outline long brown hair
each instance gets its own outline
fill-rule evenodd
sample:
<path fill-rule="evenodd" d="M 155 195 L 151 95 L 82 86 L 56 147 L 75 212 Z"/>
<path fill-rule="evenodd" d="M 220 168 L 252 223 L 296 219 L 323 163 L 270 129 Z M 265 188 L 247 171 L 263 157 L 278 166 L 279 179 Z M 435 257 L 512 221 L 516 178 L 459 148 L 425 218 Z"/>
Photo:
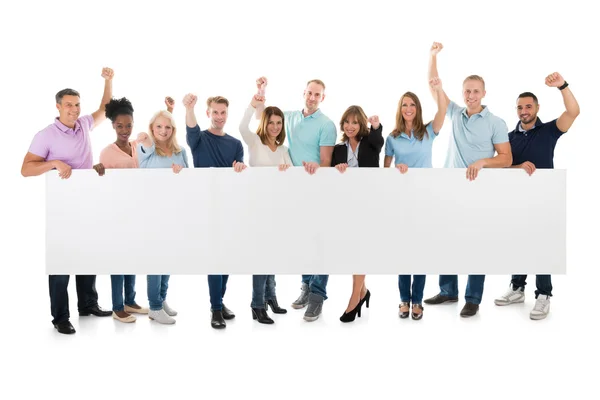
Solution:
<path fill-rule="evenodd" d="M 361 107 L 356 105 L 352 105 L 345 111 L 341 118 L 340 123 L 340 130 L 342 133 L 342 142 L 347 142 L 349 139 L 347 135 L 343 132 L 344 126 L 344 122 L 347 121 L 350 116 L 354 116 L 359 124 L 360 129 L 356 136 L 357 140 L 361 141 L 361 139 L 369 134 L 368 119 L 365 113 Z"/>
<path fill-rule="evenodd" d="M 422 142 L 424 135 L 428 134 L 426 128 L 428 124 L 424 124 L 423 120 L 421 103 L 417 96 L 411 92 L 405 92 L 400 98 L 397 109 L 396 118 L 396 124 L 394 129 L 391 134 L 395 138 L 402 133 L 406 133 L 406 122 L 402 114 L 402 106 L 404 98 L 408 98 L 414 101 L 416 106 L 416 114 L 413 120 L 412 129 L 415 138 Z"/>
<path fill-rule="evenodd" d="M 277 116 L 281 117 L 282 121 L 282 128 L 280 133 L 275 139 L 275 144 L 279 146 L 283 145 L 286 136 L 285 131 L 285 118 L 283 113 L 278 107 L 270 106 L 265 108 L 261 116 L 261 119 L 256 133 L 260 137 L 262 144 L 267 145 L 268 143 L 268 136 L 269 136 L 267 128 L 271 116 Z"/>

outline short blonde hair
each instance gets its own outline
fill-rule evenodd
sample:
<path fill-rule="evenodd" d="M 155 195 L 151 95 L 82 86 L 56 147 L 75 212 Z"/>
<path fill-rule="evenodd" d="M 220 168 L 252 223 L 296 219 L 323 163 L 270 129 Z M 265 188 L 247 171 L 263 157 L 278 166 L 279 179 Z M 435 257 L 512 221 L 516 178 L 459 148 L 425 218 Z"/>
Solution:
<path fill-rule="evenodd" d="M 149 125 L 149 129 L 148 131 L 154 143 L 156 143 L 156 139 L 154 135 L 153 129 L 153 125 L 158 117 L 163 117 L 168 119 L 173 129 L 173 132 L 167 143 L 167 148 L 173 152 L 177 154 L 182 151 L 176 140 L 176 128 L 175 121 L 171 113 L 164 110 L 162 110 L 155 113 L 151 119 Z M 166 157 L 167 155 L 158 147 L 156 147 L 155 151 L 159 156 Z"/>
<path fill-rule="evenodd" d="M 229 102 L 225 97 L 219 96 L 215 96 L 213 97 L 209 97 L 207 100 L 207 108 L 210 108 L 212 103 L 223 104 L 225 104 L 227 108 L 229 106 Z"/>
<path fill-rule="evenodd" d="M 466 77 L 464 81 L 463 82 L 463 86 L 467 81 L 472 80 L 480 81 L 483 85 L 483 89 L 485 90 L 485 82 L 483 78 L 481 76 L 477 75 L 471 75 L 467 77 Z"/>
<path fill-rule="evenodd" d="M 319 79 L 313 79 L 308 81 L 306 86 L 307 86 L 311 83 L 315 83 L 321 85 L 323 88 L 324 91 L 326 87 L 323 81 Z"/>

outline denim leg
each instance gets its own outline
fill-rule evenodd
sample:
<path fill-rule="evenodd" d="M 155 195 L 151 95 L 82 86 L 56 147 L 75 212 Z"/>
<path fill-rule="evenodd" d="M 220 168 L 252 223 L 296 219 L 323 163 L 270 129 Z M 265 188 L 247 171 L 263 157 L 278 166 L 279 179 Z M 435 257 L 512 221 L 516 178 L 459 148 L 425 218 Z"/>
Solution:
<path fill-rule="evenodd" d="M 439 278 L 440 294 L 444 296 L 457 297 L 459 292 L 458 289 L 458 279 L 457 275 L 440 275 Z"/>
<path fill-rule="evenodd" d="M 223 282 L 223 275 L 208 275 L 209 294 L 210 296 L 211 310 L 222 310 L 222 305 L 223 285 L 222 280 Z"/>
<path fill-rule="evenodd" d="M 527 275 L 512 275 L 511 284 L 512 284 L 512 288 L 513 290 L 517 290 L 518 288 L 522 288 L 524 289 L 526 285 L 526 281 Z"/>
<path fill-rule="evenodd" d="M 267 275 L 253 275 L 253 284 L 252 297 L 251 308 L 265 308 L 265 288 L 268 277 Z"/>
<path fill-rule="evenodd" d="M 221 286 L 221 299 L 223 299 L 225 295 L 226 291 L 227 284 L 229 276 L 230 275 L 222 275 Z"/>
<path fill-rule="evenodd" d="M 465 297 L 466 302 L 469 302 L 477 305 L 481 303 L 484 287 L 485 275 L 469 275 L 468 280 Z"/>
<path fill-rule="evenodd" d="M 135 286 L 136 276 L 134 275 L 125 275 L 124 278 L 124 282 L 125 304 L 127 305 L 131 305 L 135 304 L 135 295 L 136 297 Z"/>
<path fill-rule="evenodd" d="M 426 275 L 413 275 L 412 290 L 412 304 L 422 304 L 424 288 L 425 285 Z"/>
<path fill-rule="evenodd" d="M 170 277 L 170 275 L 163 275 L 161 276 L 160 289 L 160 295 L 161 299 L 163 302 L 165 301 L 167 296 L 168 284 Z"/>
<path fill-rule="evenodd" d="M 309 292 L 320 295 L 325 299 L 327 299 L 326 292 L 326 288 L 328 280 L 329 275 L 313 275 L 310 281 L 309 288 Z"/>
<path fill-rule="evenodd" d="M 537 291 L 536 289 L 535 294 L 536 300 L 539 294 L 543 295 L 552 296 L 552 290 L 551 275 L 536 275 L 536 283 Z"/>
<path fill-rule="evenodd" d="M 265 289 L 265 301 L 268 300 L 272 300 L 276 299 L 276 288 L 275 275 L 268 275 L 267 277 Z"/>
<path fill-rule="evenodd" d="M 310 281 L 311 281 L 313 275 L 302 275 L 302 283 L 304 283 L 308 285 L 310 285 Z"/>
<path fill-rule="evenodd" d="M 78 298 L 78 310 L 81 311 L 98 305 L 98 294 L 95 287 L 96 275 L 76 275 L 76 287 Z"/>
<path fill-rule="evenodd" d="M 411 275 L 399 275 L 398 278 L 398 284 L 401 302 L 404 302 L 409 303 L 411 298 L 411 286 L 410 288 L 411 280 Z"/>
<path fill-rule="evenodd" d="M 124 309 L 123 297 L 124 275 L 111 275 L 112 304 L 112 309 L 114 312 L 123 311 Z"/>
<path fill-rule="evenodd" d="M 147 275 L 147 291 L 150 310 L 157 311 L 162 309 L 163 298 L 162 298 L 160 293 L 161 289 L 161 285 L 162 275 Z"/>
<path fill-rule="evenodd" d="M 67 291 L 70 275 L 49 275 L 49 291 L 51 307 L 51 313 L 53 317 L 52 324 L 57 324 L 70 319 L 69 307 L 68 290 Z"/>

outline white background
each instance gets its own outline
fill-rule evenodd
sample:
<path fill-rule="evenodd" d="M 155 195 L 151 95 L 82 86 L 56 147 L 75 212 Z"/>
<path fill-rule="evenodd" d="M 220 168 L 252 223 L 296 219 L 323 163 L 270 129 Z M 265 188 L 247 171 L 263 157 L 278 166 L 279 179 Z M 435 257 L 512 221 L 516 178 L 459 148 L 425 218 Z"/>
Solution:
<path fill-rule="evenodd" d="M 509 397 L 580 398 L 591 390 L 598 357 L 597 330 L 593 325 L 597 307 L 597 205 L 595 164 L 598 142 L 594 119 L 597 105 L 597 22 L 583 2 L 428 2 L 391 5 L 376 1 L 235 3 L 125 2 L 78 3 L 50 2 L 12 2 L 3 8 L 1 32 L 3 89 L 0 98 L 5 148 L 2 160 L 2 214 L 3 318 L 3 391 L 7 398 L 44 397 L 204 398 L 210 395 L 228 398 L 394 398 L 414 395 L 424 398 L 494 398 Z M 480 316 L 466 321 L 457 316 L 462 305 L 426 308 L 423 322 L 401 321 L 396 316 L 398 298 L 393 275 L 367 278 L 373 293 L 372 307 L 361 320 L 344 327 L 338 321 L 350 292 L 350 277 L 331 276 L 324 317 L 312 324 L 304 323 L 298 311 L 277 319 L 277 326 L 263 327 L 249 320 L 250 276 L 232 277 L 225 301 L 239 316 L 223 333 L 210 330 L 206 277 L 173 276 L 169 293 L 170 303 L 181 312 L 175 327 L 161 327 L 142 318 L 133 326 L 123 326 L 109 319 L 77 318 L 73 284 L 71 288 L 73 322 L 79 333 L 69 338 L 55 333 L 50 322 L 47 278 L 44 274 L 44 178 L 22 179 L 19 168 L 34 134 L 54 120 L 54 93 L 67 86 L 82 93 L 83 114 L 95 111 L 102 95 L 101 67 L 115 68 L 114 96 L 129 96 L 135 107 L 136 131 L 145 130 L 148 120 L 167 94 L 178 100 L 175 115 L 180 128 L 185 124 L 180 100 L 189 90 L 203 98 L 220 93 L 231 100 L 229 132 L 238 137 L 235 127 L 255 88 L 255 77 L 269 76 L 268 102 L 284 109 L 300 109 L 305 81 L 317 77 L 327 82 L 327 97 L 321 109 L 336 122 L 348 105 L 360 104 L 368 114 L 379 114 L 387 134 L 391 129 L 399 96 L 408 89 L 420 96 L 428 120 L 435 112 L 426 87 L 427 50 L 435 39 L 446 46 L 439 58 L 439 71 L 448 95 L 460 104 L 462 79 L 473 72 L 486 78 L 488 94 L 483 102 L 512 129 L 517 122 L 513 101 L 521 91 L 533 91 L 540 98 L 542 121 L 555 119 L 563 109 L 559 91 L 544 86 L 544 76 L 556 70 L 564 75 L 581 106 L 581 114 L 569 133 L 558 141 L 554 166 L 568 169 L 567 226 L 567 276 L 556 276 L 551 316 L 541 323 L 528 320 L 534 282 L 530 276 L 527 304 L 508 308 L 494 308 L 492 300 L 507 287 L 507 276 L 488 276 Z M 282 305 L 296 299 L 300 277 L 283 275 L 277 282 Z M 107 122 L 92 134 L 95 157 L 115 136 Z M 448 135 L 448 122 L 434 146 L 434 167 L 442 167 Z M 101 306 L 110 307 L 109 278 L 98 277 Z M 138 301 L 146 305 L 144 277 L 139 276 Z M 436 276 L 429 276 L 425 296 L 436 294 Z M 381 212 L 406 199 L 381 199 Z M 115 236 L 115 246 L 127 246 L 127 236 Z M 123 211 L 135 212 L 136 205 L 123 202 Z M 172 204 L 159 207 L 166 218 Z M 462 297 L 465 281 L 459 280 Z"/>

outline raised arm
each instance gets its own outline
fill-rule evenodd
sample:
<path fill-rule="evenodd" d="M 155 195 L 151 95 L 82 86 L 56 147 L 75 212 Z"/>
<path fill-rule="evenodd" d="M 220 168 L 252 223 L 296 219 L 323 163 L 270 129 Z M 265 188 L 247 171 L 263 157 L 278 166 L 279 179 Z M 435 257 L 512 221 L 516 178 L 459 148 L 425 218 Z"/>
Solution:
<path fill-rule="evenodd" d="M 431 91 L 437 104 L 437 111 L 433 120 L 432 125 L 434 133 L 437 134 L 441 131 L 445 118 L 447 108 L 448 104 L 446 100 L 447 98 L 443 90 L 441 80 L 437 77 L 435 77 L 430 79 L 429 83 Z"/>
<path fill-rule="evenodd" d="M 384 144 L 384 140 L 382 134 L 382 125 L 380 124 L 379 117 L 375 115 L 369 118 L 368 120 L 370 124 L 370 131 L 368 136 L 367 134 L 367 139 L 369 144 L 376 150 L 380 152 Z"/>
<path fill-rule="evenodd" d="M 265 106 L 264 97 L 265 99 L 265 93 L 266 87 L 268 83 L 267 78 L 263 76 L 263 77 L 258 78 L 256 81 L 257 91 L 257 95 L 263 98 L 263 102 L 256 107 L 255 116 L 256 119 L 260 119 L 264 110 Z"/>
<path fill-rule="evenodd" d="M 200 142 L 201 138 L 200 133 L 201 132 L 197 122 L 194 110 L 197 100 L 197 96 L 190 93 L 184 96 L 183 102 L 186 112 L 186 140 L 188 145 L 193 152 Z"/>
<path fill-rule="evenodd" d="M 442 44 L 438 42 L 434 42 L 431 47 L 429 60 L 428 79 L 429 81 L 434 78 L 439 78 L 437 67 L 437 56 L 443 48 Z M 446 94 L 442 91 L 446 104 L 450 103 L 450 101 Z M 434 90 L 430 86 L 430 90 L 435 101 L 436 98 L 436 94 Z"/>
<path fill-rule="evenodd" d="M 174 99 L 171 97 L 167 96 L 164 101 L 167 108 L 167 110 L 169 113 L 173 113 L 173 111 L 175 103 Z"/>
<path fill-rule="evenodd" d="M 240 122 L 239 129 L 241 134 L 244 141 L 249 147 L 249 148 L 260 142 L 260 139 L 256 133 L 251 131 L 249 127 L 252 116 L 260 105 L 264 105 L 264 98 L 258 95 L 254 95 Z"/>
<path fill-rule="evenodd" d="M 573 94 L 568 87 L 564 87 L 561 91 L 561 93 L 565 107 L 565 110 L 556 122 L 558 129 L 563 133 L 568 131 L 579 114 L 580 110 L 578 103 Z M 554 72 L 546 77 L 545 82 L 547 86 L 560 88 L 564 85 L 568 85 L 562 76 L 558 72 Z"/>
<path fill-rule="evenodd" d="M 93 127 L 96 127 L 106 119 L 105 112 L 105 107 L 110 101 L 112 97 L 112 80 L 114 75 L 114 71 L 110 68 L 103 68 L 101 76 L 105 79 L 104 91 L 101 103 L 99 109 L 92 114 L 94 122 Z"/>

